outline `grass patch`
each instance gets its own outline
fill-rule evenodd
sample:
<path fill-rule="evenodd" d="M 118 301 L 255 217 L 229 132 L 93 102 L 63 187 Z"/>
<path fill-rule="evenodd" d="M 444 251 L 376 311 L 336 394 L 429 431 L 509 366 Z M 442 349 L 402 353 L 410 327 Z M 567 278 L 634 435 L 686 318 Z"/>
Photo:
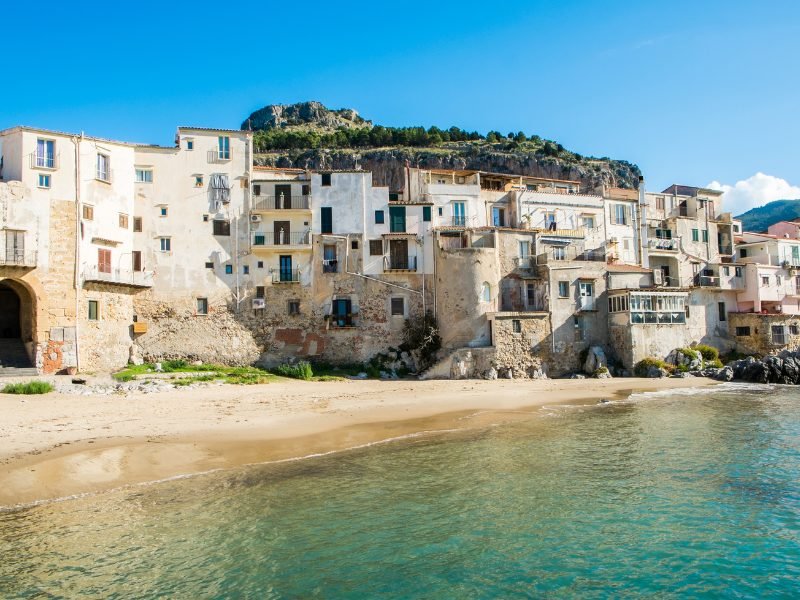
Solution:
<path fill-rule="evenodd" d="M 163 361 L 161 371 L 156 371 L 155 364 L 147 363 L 140 365 L 130 365 L 125 369 L 113 374 L 114 379 L 121 382 L 131 381 L 142 375 L 154 375 L 158 373 L 206 373 L 198 376 L 177 378 L 168 381 L 177 386 L 186 386 L 196 382 L 206 382 L 214 380 L 221 380 L 227 383 L 244 385 L 266 383 L 275 380 L 275 376 L 260 368 L 248 366 L 244 367 L 234 367 L 210 364 L 193 365 L 181 360 Z"/>
<path fill-rule="evenodd" d="M 29 381 L 31 382 L 8 384 L 0 391 L 7 394 L 20 394 L 24 395 L 45 394 L 53 391 L 54 389 L 52 385 L 48 382 L 42 381 Z"/>
<path fill-rule="evenodd" d="M 661 359 L 649 357 L 651 358 L 646 358 L 638 362 L 634 367 L 634 374 L 638 377 L 647 377 L 647 373 L 650 367 L 654 367 L 665 370 L 670 373 L 674 372 L 675 368 L 673 366 L 666 363 Z"/>
<path fill-rule="evenodd" d="M 303 380 L 307 381 L 311 380 L 314 375 L 311 365 L 305 361 L 301 361 L 295 364 L 283 364 L 271 369 L 272 373 L 279 376 Z"/>

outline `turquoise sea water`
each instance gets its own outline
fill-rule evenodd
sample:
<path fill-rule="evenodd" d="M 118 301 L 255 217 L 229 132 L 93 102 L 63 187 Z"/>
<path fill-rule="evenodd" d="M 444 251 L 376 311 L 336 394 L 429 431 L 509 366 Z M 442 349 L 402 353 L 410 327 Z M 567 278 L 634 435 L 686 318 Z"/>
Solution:
<path fill-rule="evenodd" d="M 591 408 L 545 408 L 543 416 L 481 430 L 422 436 L 322 457 L 190 478 L 0 513 L 0 596 L 30 598 L 81 597 L 260 598 L 453 598 L 540 597 L 591 598 L 657 596 L 704 597 L 791 597 L 800 595 L 800 391 L 792 388 L 726 385 L 723 389 L 638 395 L 628 400 Z"/>

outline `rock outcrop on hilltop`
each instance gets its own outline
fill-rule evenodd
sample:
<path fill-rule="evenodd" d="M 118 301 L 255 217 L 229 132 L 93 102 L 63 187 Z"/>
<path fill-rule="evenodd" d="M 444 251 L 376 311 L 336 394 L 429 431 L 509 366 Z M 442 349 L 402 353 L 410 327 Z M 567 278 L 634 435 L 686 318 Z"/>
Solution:
<path fill-rule="evenodd" d="M 389 187 L 393 192 L 404 188 L 404 168 L 407 164 L 418 168 L 475 170 L 581 181 L 584 192 L 598 191 L 602 185 L 637 189 L 641 172 L 637 166 L 624 160 L 588 157 L 569 151 L 556 142 L 520 132 L 505 134 L 490 132 L 485 135 L 453 127 L 446 130 L 436 128 L 408 127 L 397 128 L 380 126 L 364 119 L 353 109 L 330 110 L 317 101 L 288 105 L 269 105 L 252 113 L 241 126 L 254 131 L 255 163 L 264 166 L 318 170 L 361 169 L 372 171 L 374 185 Z"/>

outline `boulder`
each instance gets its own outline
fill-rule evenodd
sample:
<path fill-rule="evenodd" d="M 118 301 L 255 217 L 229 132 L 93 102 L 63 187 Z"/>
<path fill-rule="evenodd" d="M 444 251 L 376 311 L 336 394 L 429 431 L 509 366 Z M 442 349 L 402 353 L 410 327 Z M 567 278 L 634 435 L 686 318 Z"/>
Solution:
<path fill-rule="evenodd" d="M 670 377 L 675 378 L 688 378 L 693 377 L 691 376 L 693 375 L 688 372 L 677 372 Z"/>
<path fill-rule="evenodd" d="M 717 380 L 722 381 L 732 381 L 734 376 L 734 372 L 732 366 L 728 366 L 718 369 L 716 375 L 713 377 Z"/>
<path fill-rule="evenodd" d="M 661 378 L 669 376 L 669 373 L 665 369 L 654 366 L 650 366 L 647 371 L 646 377 L 651 378 Z"/>
<path fill-rule="evenodd" d="M 751 362 L 746 360 L 747 364 L 745 366 L 741 378 L 746 381 L 754 383 L 760 383 L 764 384 L 769 382 L 770 369 L 763 363 L 754 359 Z"/>
<path fill-rule="evenodd" d="M 597 370 L 601 368 L 608 368 L 608 363 L 607 358 L 601 346 L 591 346 L 588 350 L 587 356 L 583 366 L 584 371 L 588 374 L 592 374 Z"/>
<path fill-rule="evenodd" d="M 584 374 L 574 373 L 575 374 L 572 374 L 567 378 L 572 379 L 586 379 L 586 377 Z"/>
<path fill-rule="evenodd" d="M 489 380 L 497 380 L 498 376 L 497 370 L 493 367 L 490 367 L 486 372 L 484 375 L 484 379 Z"/>
<path fill-rule="evenodd" d="M 783 356 L 783 379 L 782 383 L 791 384 L 797 384 L 800 380 L 800 364 L 795 356 L 792 355 Z"/>

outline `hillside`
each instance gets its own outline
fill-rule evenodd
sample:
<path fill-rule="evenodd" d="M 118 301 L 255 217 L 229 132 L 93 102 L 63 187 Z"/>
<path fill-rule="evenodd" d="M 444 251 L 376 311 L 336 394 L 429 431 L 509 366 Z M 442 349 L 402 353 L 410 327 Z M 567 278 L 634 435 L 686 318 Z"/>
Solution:
<path fill-rule="evenodd" d="M 557 142 L 521 132 L 505 134 L 495 131 L 483 134 L 454 127 L 444 130 L 434 127 L 385 127 L 364 119 L 353 109 L 330 110 L 318 102 L 305 102 L 289 105 L 269 105 L 251 114 L 242 124 L 242 128 L 254 130 L 255 163 L 263 166 L 305 168 L 314 170 L 359 168 L 372 171 L 374 184 L 388 187 L 394 191 L 403 189 L 403 169 L 407 163 L 421 168 L 468 169 L 581 181 L 584 190 L 596 190 L 603 184 L 626 188 L 637 188 L 641 170 L 635 165 L 623 160 L 588 157 L 569 151 Z"/>
<path fill-rule="evenodd" d="M 765 231 L 772 224 L 782 220 L 790 220 L 800 217 L 800 199 L 789 199 L 787 200 L 779 200 L 773 201 L 763 206 L 752 209 L 735 218 L 742 219 L 744 231 L 758 232 Z"/>

